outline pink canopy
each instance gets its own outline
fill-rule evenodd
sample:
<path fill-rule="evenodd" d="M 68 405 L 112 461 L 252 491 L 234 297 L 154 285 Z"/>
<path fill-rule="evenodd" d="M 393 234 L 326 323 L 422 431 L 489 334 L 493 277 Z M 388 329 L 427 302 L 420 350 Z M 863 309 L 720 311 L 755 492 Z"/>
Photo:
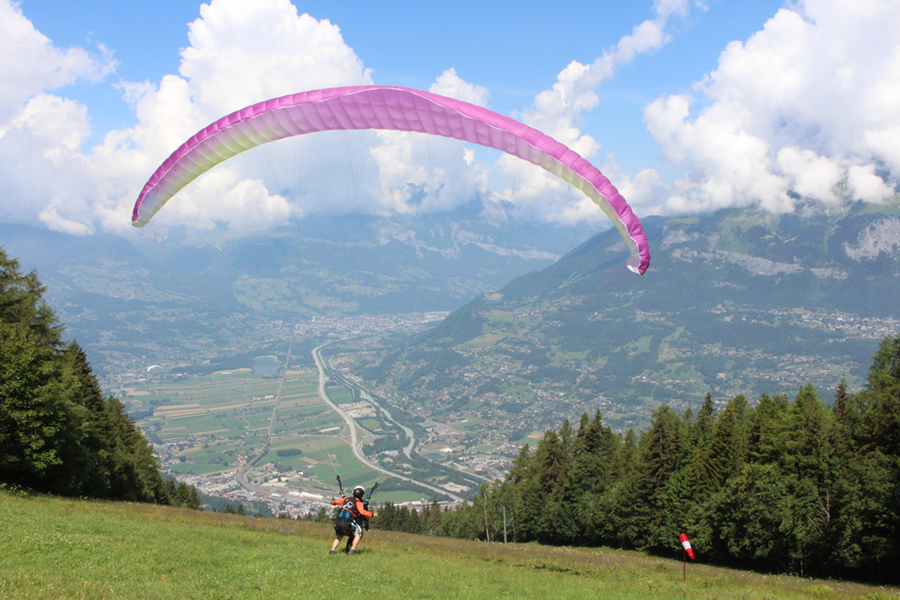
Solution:
<path fill-rule="evenodd" d="M 318 131 L 376 129 L 418 132 L 452 138 L 500 150 L 539 166 L 578 188 L 595 202 L 615 224 L 631 252 L 627 265 L 633 271 L 643 275 L 650 263 L 649 247 L 640 222 L 619 192 L 599 170 L 571 149 L 533 128 L 487 109 L 458 100 L 423 91 L 393 86 L 357 86 L 309 91 L 264 101 L 237 111 L 209 125 L 181 145 L 155 172 L 141 191 L 133 210 L 133 224 L 138 227 L 145 225 L 162 206 L 182 188 L 215 165 L 244 151 L 268 142 Z"/>

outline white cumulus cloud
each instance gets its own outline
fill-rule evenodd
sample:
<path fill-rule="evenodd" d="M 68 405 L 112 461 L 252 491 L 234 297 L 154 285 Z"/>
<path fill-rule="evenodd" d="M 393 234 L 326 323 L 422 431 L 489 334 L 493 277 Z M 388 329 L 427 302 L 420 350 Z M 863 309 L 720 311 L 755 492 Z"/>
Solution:
<path fill-rule="evenodd" d="M 722 51 L 717 68 L 695 86 L 693 94 L 665 95 L 644 107 L 644 119 L 666 160 L 684 165 L 684 174 L 670 183 L 650 168 L 632 176 L 621 171 L 612 156 L 602 156 L 600 142 L 583 130 L 581 118 L 600 104 L 597 89 L 630 62 L 663 49 L 673 39 L 674 23 L 702 4 L 693 0 L 655 0 L 652 17 L 636 25 L 588 65 L 574 60 L 560 70 L 553 85 L 513 116 L 546 133 L 601 167 L 640 214 L 704 210 L 757 204 L 778 212 L 792 210 L 797 196 L 830 204 L 854 198 L 878 203 L 894 195 L 900 164 L 900 20 L 900 4 L 878 0 L 807 0 L 780 11 L 745 42 L 734 41 Z M 203 127 L 230 112 L 262 100 L 309 89 L 373 83 L 373 76 L 334 23 L 301 14 L 289 0 L 210 0 L 191 24 L 178 72 L 154 81 L 111 81 L 134 111 L 134 126 L 106 132 L 93 148 L 84 147 L 92 137 L 90 107 L 65 97 L 65 85 L 108 78 L 117 65 L 105 47 L 60 49 L 31 25 L 16 2 L 0 0 L 0 181 L 5 191 L 0 221 L 29 222 L 72 233 L 131 232 L 130 210 L 144 182 L 173 150 Z M 498 213 L 525 213 L 541 221 L 606 223 L 603 213 L 569 184 L 520 159 L 472 148 L 458 141 L 402 132 L 331 132 L 268 144 L 219 165 L 182 190 L 154 219 L 154 223 L 182 223 L 198 228 L 262 229 L 313 213 L 415 213 L 451 209 L 476 196 L 484 197 Z M 449 66 L 435 77 L 429 91 L 490 108 L 490 91 Z"/>
<path fill-rule="evenodd" d="M 586 65 L 574 60 L 560 72 L 553 87 L 538 94 L 533 106 L 527 108 L 519 115 L 523 121 L 569 147 L 590 161 L 600 149 L 600 143 L 580 129 L 580 119 L 583 113 L 596 107 L 600 101 L 595 90 L 614 75 L 618 68 L 631 62 L 639 55 L 658 51 L 673 38 L 668 29 L 670 19 L 687 15 L 692 3 L 688 0 L 657 0 L 654 4 L 655 17 L 644 21 L 633 28 L 632 32 L 622 37 L 615 46 L 605 51 L 591 64 Z M 569 224 L 584 220 L 595 223 L 605 222 L 606 217 L 589 202 L 581 198 L 574 199 L 568 185 L 535 166 L 523 167 L 517 159 L 505 155 L 498 162 L 508 181 L 517 184 L 501 192 L 502 197 L 521 210 L 529 209 L 536 202 L 540 202 L 538 212 L 543 218 Z M 630 204 L 637 205 L 641 200 L 630 199 Z"/>
<path fill-rule="evenodd" d="M 80 48 L 61 49 L 55 47 L 50 39 L 40 33 L 22 13 L 18 3 L 5 0 L 0 2 L 0 74 L 0 130 L 34 95 L 70 84 L 82 79 L 97 81 L 116 69 L 116 63 L 103 45 L 98 46 L 99 57 Z"/>
<path fill-rule="evenodd" d="M 0 89 L 0 180 L 8 199 L 0 208 L 0 220 L 43 223 L 48 227 L 72 233 L 89 233 L 97 228 L 124 233 L 130 230 L 130 209 L 143 183 L 158 165 L 187 138 L 212 121 L 246 105 L 280 95 L 316 88 L 371 83 L 370 73 L 342 38 L 337 25 L 299 14 L 288 0 L 271 0 L 249 3 L 238 0 L 215 0 L 200 7 L 200 17 L 189 25 L 190 46 L 183 50 L 180 73 L 164 76 L 160 82 L 118 82 L 124 100 L 133 106 L 137 122 L 130 129 L 107 132 L 100 144 L 86 152 L 82 146 L 90 134 L 88 109 L 78 102 L 46 93 L 82 79 L 97 80 L 109 74 L 116 65 L 107 55 L 94 56 L 81 49 L 62 50 L 38 32 L 11 0 L 0 0 L 0 72 L 4 85 Z M 246 161 L 237 160 L 221 166 L 181 193 L 172 209 L 160 213 L 160 219 L 180 221 L 196 227 L 213 227 L 217 222 L 241 229 L 256 223 L 261 227 L 286 223 L 292 210 L 277 189 L 278 176 L 263 181 L 252 173 Z"/>
<path fill-rule="evenodd" d="M 717 69 L 696 86 L 695 95 L 666 95 L 645 106 L 644 119 L 666 159 L 687 166 L 685 178 L 671 186 L 666 206 L 669 211 L 698 211 L 730 206 L 758 205 L 774 211 L 791 211 L 796 196 L 827 203 L 856 199 L 877 202 L 894 195 L 900 166 L 900 3 L 883 1 L 808 0 L 781 10 L 745 42 L 731 42 L 720 55 Z"/>

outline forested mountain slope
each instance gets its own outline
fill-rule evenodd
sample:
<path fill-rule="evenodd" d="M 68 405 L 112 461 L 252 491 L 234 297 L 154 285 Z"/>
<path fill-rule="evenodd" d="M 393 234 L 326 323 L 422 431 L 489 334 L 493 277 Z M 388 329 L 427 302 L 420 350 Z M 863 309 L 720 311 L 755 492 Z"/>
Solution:
<path fill-rule="evenodd" d="M 466 406 L 459 398 L 493 407 L 514 402 L 535 428 L 561 422 L 562 410 L 553 411 L 550 396 L 575 408 L 602 405 L 610 422 L 622 427 L 647 421 L 652 406 L 697 406 L 708 391 L 718 399 L 741 393 L 754 400 L 764 393 L 793 393 L 809 381 L 830 396 L 843 374 L 852 387 L 860 385 L 879 340 L 900 328 L 897 299 L 900 295 L 900 208 L 896 203 L 881 207 L 859 204 L 840 212 L 775 215 L 753 210 L 732 210 L 689 218 L 654 217 L 643 220 L 653 253 L 651 269 L 641 278 L 624 269 L 625 254 L 617 231 L 597 235 L 548 268 L 518 278 L 495 293 L 481 296 L 449 316 L 444 322 L 365 371 L 370 381 L 384 381 L 398 362 L 408 366 L 394 381 L 399 389 L 437 414 L 451 406 Z"/>
<path fill-rule="evenodd" d="M 62 342 L 64 329 L 43 297 L 44 289 L 34 272 L 23 275 L 16 260 L 10 259 L 0 247 L 0 417 L 0 484 L 69 496 L 81 496 L 184 505 L 199 508 L 199 497 L 185 485 L 163 481 L 152 448 L 125 412 L 123 405 L 115 398 L 103 394 L 83 351 L 76 342 Z"/>

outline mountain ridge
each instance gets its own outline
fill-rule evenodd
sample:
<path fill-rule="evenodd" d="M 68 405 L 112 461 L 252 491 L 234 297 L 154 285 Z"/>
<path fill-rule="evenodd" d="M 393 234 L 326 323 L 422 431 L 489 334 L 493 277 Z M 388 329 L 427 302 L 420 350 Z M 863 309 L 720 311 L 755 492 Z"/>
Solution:
<path fill-rule="evenodd" d="M 237 344 L 259 345 L 257 330 L 265 323 L 313 319 L 317 317 L 402 314 L 452 310 L 478 293 L 493 290 L 515 276 L 552 263 L 573 240 L 585 235 L 574 229 L 524 224 L 511 225 L 502 219 L 480 217 L 481 203 L 474 201 L 450 213 L 390 218 L 377 216 L 311 217 L 291 226 L 255 233 L 166 229 L 131 239 L 100 233 L 79 237 L 29 226 L 0 224 L 0 239 L 9 255 L 18 259 L 26 271 L 36 267 L 50 301 L 68 327 L 68 334 L 81 342 L 100 372 L 112 372 L 138 355 L 184 361 L 199 347 L 225 352 Z"/>
<path fill-rule="evenodd" d="M 650 217 L 643 221 L 654 254 L 650 269 L 642 278 L 623 269 L 626 254 L 615 231 L 599 233 L 548 268 L 519 277 L 492 294 L 482 295 L 449 315 L 444 322 L 412 339 L 405 356 L 420 357 L 452 352 L 461 356 L 456 361 L 436 360 L 430 370 L 419 368 L 399 377 L 395 385 L 410 396 L 408 410 L 429 406 L 435 419 L 456 403 L 435 399 L 435 393 L 493 406 L 535 396 L 536 389 L 566 397 L 567 408 L 554 411 L 538 400 L 528 404 L 538 419 L 511 421 L 509 428 L 558 426 L 563 412 L 602 405 L 613 423 L 622 428 L 646 419 L 653 407 L 665 403 L 685 408 L 698 405 L 707 391 L 718 399 L 743 393 L 752 399 L 763 393 L 789 393 L 811 380 L 826 393 L 843 377 L 858 385 L 879 339 L 900 329 L 897 300 L 900 296 L 900 239 L 892 236 L 900 222 L 896 202 L 877 211 L 860 203 L 846 210 L 795 215 L 769 215 L 760 211 L 731 209 L 700 217 Z M 388 380 L 386 370 L 376 363 L 366 365 L 365 377 L 383 386 Z M 490 390 L 473 382 L 504 381 Z"/>

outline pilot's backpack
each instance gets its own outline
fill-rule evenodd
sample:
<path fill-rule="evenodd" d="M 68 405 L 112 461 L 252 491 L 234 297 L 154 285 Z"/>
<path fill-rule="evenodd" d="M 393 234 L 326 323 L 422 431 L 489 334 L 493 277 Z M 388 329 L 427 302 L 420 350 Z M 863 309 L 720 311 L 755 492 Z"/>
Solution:
<path fill-rule="evenodd" d="M 340 510 L 335 518 L 334 527 L 336 534 L 343 536 L 352 534 L 352 524 L 359 515 L 356 506 L 356 500 L 352 497 L 347 497 L 341 506 Z"/>

